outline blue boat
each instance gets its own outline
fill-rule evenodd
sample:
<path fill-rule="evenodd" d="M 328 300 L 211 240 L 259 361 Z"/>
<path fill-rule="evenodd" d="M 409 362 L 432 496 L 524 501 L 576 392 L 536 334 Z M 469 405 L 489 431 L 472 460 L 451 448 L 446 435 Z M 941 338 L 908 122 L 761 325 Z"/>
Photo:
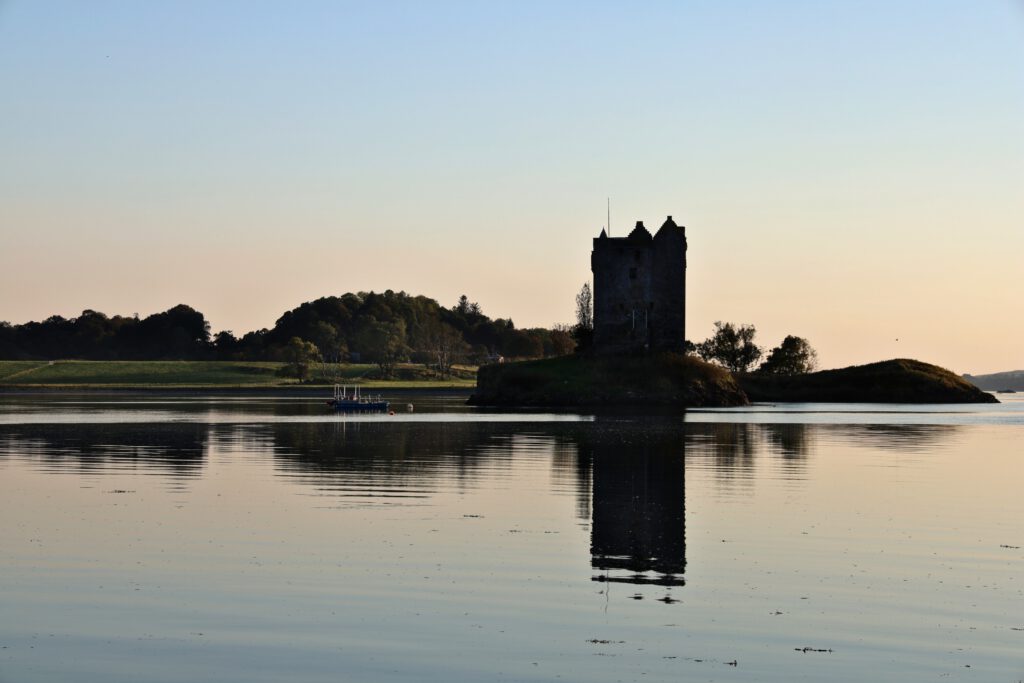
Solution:
<path fill-rule="evenodd" d="M 326 402 L 333 410 L 340 412 L 388 412 L 390 404 L 379 395 L 364 396 L 358 386 L 352 387 L 350 391 L 348 386 L 335 385 L 332 398 Z"/>

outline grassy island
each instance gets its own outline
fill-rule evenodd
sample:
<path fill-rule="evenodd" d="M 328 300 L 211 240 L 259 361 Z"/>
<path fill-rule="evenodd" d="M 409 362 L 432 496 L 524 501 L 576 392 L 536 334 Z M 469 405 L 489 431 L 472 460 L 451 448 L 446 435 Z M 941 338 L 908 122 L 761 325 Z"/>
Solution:
<path fill-rule="evenodd" d="M 469 401 L 475 405 L 545 407 L 662 405 L 697 407 L 724 407 L 745 405 L 750 402 L 997 403 L 997 399 L 948 370 L 915 360 L 901 359 L 800 375 L 785 376 L 751 373 L 734 376 L 724 369 L 693 357 L 673 354 L 658 354 L 651 356 L 568 356 L 544 360 L 484 366 L 478 372 L 477 389 Z"/>
<path fill-rule="evenodd" d="M 738 376 L 738 382 L 751 400 L 761 402 L 860 402 L 883 403 L 999 403 L 997 399 L 950 371 L 934 365 L 911 359 L 895 359 L 863 365 L 799 375 L 786 376 L 749 373 Z"/>
<path fill-rule="evenodd" d="M 649 356 L 624 356 L 608 357 L 579 355 L 532 361 L 482 366 L 478 372 L 477 388 L 469 402 L 478 405 L 515 406 L 553 406 L 557 407 L 592 406 L 670 405 L 683 406 L 739 406 L 748 404 L 747 397 L 728 371 L 690 356 L 666 353 Z"/>

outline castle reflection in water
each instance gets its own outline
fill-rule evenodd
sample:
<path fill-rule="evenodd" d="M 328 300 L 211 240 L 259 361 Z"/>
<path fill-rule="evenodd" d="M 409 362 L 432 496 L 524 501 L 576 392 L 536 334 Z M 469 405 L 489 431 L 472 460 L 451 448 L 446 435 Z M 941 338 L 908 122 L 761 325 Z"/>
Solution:
<path fill-rule="evenodd" d="M 210 458 L 252 453 L 269 458 L 278 474 L 324 492 L 377 487 L 414 485 L 425 496 L 448 480 L 466 484 L 513 464 L 526 447 L 551 458 L 552 468 L 577 498 L 577 515 L 590 523 L 592 580 L 599 582 L 683 586 L 687 566 L 685 485 L 687 461 L 711 468 L 725 481 L 750 471 L 759 452 L 780 458 L 782 474 L 801 478 L 814 428 L 799 424 L 685 424 L 679 418 L 597 418 L 592 421 L 521 424 L 479 421 L 421 422 L 326 422 L 217 425 L 194 422 L 134 424 L 11 425 L 0 427 L 0 458 L 29 458 L 41 471 L 101 474 L 105 470 L 123 470 L 165 478 L 170 489 L 186 490 L 205 473 Z M 826 427 L 856 441 L 913 444 L 944 438 L 956 427 L 837 425 Z"/>
<path fill-rule="evenodd" d="M 593 576 L 594 581 L 620 582 L 636 584 L 683 585 L 686 566 L 685 499 L 685 441 L 681 429 L 646 433 L 634 432 L 628 440 L 580 440 L 579 457 L 591 467 L 591 567 L 598 572 Z"/>

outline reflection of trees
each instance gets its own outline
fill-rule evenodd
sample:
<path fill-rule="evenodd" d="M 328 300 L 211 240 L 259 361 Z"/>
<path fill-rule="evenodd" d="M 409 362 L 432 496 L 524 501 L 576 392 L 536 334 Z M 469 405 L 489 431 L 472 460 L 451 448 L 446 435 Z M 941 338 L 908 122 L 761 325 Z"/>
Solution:
<path fill-rule="evenodd" d="M 692 460 L 702 460 L 724 481 L 751 482 L 756 458 L 759 454 L 770 454 L 782 457 L 781 468 L 788 474 L 802 473 L 810 454 L 815 451 L 817 439 L 823 438 L 861 446 L 886 450 L 909 452 L 929 450 L 949 439 L 960 427 L 956 425 L 912 424 L 742 423 L 687 423 L 687 443 L 688 457 Z"/>
<path fill-rule="evenodd" d="M 800 423 L 780 423 L 778 424 L 768 424 L 760 425 L 763 434 L 770 450 L 780 455 L 787 460 L 798 460 L 807 458 L 809 448 L 809 434 L 808 425 Z"/>
<path fill-rule="evenodd" d="M 748 423 L 706 423 L 702 424 L 688 425 L 688 437 L 692 445 L 692 449 L 696 455 L 713 458 L 715 471 L 720 474 L 729 475 L 736 471 L 744 471 L 752 468 L 758 445 L 756 426 Z"/>
<path fill-rule="evenodd" d="M 493 424 L 474 422 L 337 422 L 272 424 L 275 461 L 280 472 L 311 484 L 325 487 L 343 481 L 367 484 L 384 481 L 399 482 L 414 479 L 419 488 L 433 486 L 437 478 L 462 480 L 482 467 L 493 467 L 496 460 L 508 460 L 513 454 L 507 445 L 511 429 L 495 429 Z"/>
<path fill-rule="evenodd" d="M 808 454 L 811 442 L 809 426 L 805 424 L 767 424 L 731 422 L 727 423 L 687 423 L 687 446 L 690 459 L 705 459 L 718 476 L 729 479 L 735 475 L 752 476 L 757 454 L 766 452 L 781 455 L 789 464 L 789 468 L 799 467 Z"/>
<path fill-rule="evenodd" d="M 397 421 L 339 421 L 313 423 L 280 423 L 264 426 L 272 430 L 274 459 L 280 474 L 324 490 L 342 487 L 355 492 L 355 487 L 414 486 L 420 493 L 435 490 L 438 484 L 455 482 L 464 487 L 482 473 L 511 468 L 516 457 L 531 455 L 549 458 L 556 471 L 555 478 L 575 491 L 581 480 L 589 477 L 589 469 L 579 467 L 575 460 L 578 423 L 530 424 L 467 421 L 409 422 Z"/>
<path fill-rule="evenodd" d="M 174 481 L 195 477 L 201 474 L 205 459 L 209 426 L 199 423 L 113 423 L 109 424 L 34 424 L 0 427 L 0 457 L 27 457 L 42 464 L 45 471 L 90 474 L 111 470 L 131 471 L 135 473 L 163 475 Z"/>

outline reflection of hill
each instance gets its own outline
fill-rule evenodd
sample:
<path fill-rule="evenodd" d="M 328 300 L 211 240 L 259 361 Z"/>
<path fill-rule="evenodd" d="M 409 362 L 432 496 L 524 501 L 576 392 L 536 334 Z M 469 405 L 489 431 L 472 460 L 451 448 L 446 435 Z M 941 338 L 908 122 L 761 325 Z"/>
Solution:
<path fill-rule="evenodd" d="M 325 423 L 272 424 L 275 462 L 282 473 L 316 485 L 328 485 L 342 481 L 360 483 L 415 481 L 419 488 L 434 486 L 437 480 L 462 480 L 482 469 L 493 468 L 515 456 L 510 442 L 523 430 L 515 425 L 474 422 L 329 422 Z"/>
<path fill-rule="evenodd" d="M 114 423 L 110 424 L 35 424 L 0 427 L 0 457 L 26 456 L 55 472 L 68 472 L 70 459 L 79 472 L 84 473 L 106 470 L 130 470 L 137 473 L 164 475 L 173 480 L 195 477 L 201 474 L 205 460 L 208 426 L 200 423 Z"/>
<path fill-rule="evenodd" d="M 827 425 L 823 427 L 832 438 L 838 438 L 858 445 L 886 450 L 900 451 L 932 449 L 944 441 L 948 440 L 961 429 L 959 425 L 915 424 L 866 424 L 862 425 Z"/>

